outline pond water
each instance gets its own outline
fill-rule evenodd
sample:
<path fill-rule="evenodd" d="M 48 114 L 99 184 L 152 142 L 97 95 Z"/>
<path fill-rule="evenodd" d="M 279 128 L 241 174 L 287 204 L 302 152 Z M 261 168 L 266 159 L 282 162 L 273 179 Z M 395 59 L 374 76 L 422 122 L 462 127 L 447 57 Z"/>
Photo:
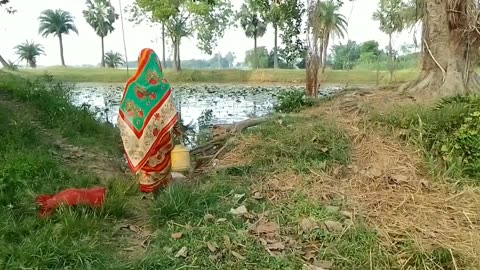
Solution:
<path fill-rule="evenodd" d="M 174 85 L 173 92 L 174 99 L 181 116 L 183 123 L 198 128 L 198 124 L 208 118 L 208 124 L 227 124 L 257 116 L 263 116 L 271 112 L 277 101 L 278 94 L 285 91 L 304 91 L 304 87 L 298 86 L 248 86 L 244 85 L 240 86 L 218 85 Z M 99 118 L 103 121 L 107 121 L 115 124 L 118 114 L 119 104 L 123 90 L 123 85 L 101 84 L 93 84 L 83 83 L 76 85 L 73 93 L 73 102 L 77 105 L 88 105 L 90 109 L 96 112 Z M 340 86 L 331 85 L 325 86 L 320 90 L 320 96 L 326 97 L 332 95 L 340 90 Z"/>

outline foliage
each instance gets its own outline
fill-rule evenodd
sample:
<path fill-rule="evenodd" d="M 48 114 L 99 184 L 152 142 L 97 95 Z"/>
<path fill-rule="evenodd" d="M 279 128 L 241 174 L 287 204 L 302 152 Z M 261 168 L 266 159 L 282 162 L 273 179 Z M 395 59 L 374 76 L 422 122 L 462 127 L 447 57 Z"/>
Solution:
<path fill-rule="evenodd" d="M 358 60 L 360 57 L 360 48 L 358 44 L 354 41 L 348 41 L 345 45 L 339 44 L 341 45 L 334 45 L 332 50 L 333 52 L 332 56 L 333 60 L 332 67 L 334 69 L 352 69 L 356 65 Z"/>
<path fill-rule="evenodd" d="M 125 62 L 122 54 L 117 52 L 110 51 L 104 54 L 106 55 L 104 56 L 107 67 L 112 68 L 116 68 L 124 64 L 125 64 Z"/>
<path fill-rule="evenodd" d="M 245 64 L 249 65 L 252 68 L 267 68 L 269 64 L 269 53 L 265 46 L 261 46 L 263 47 L 259 47 L 256 49 L 248 50 L 245 55 Z"/>
<path fill-rule="evenodd" d="M 283 0 L 281 6 L 282 22 L 279 26 L 281 32 L 280 37 L 284 46 L 282 50 L 283 56 L 286 63 L 288 67 L 292 67 L 295 65 L 299 58 L 305 59 L 305 47 L 301 38 L 302 28 L 302 18 L 305 11 L 304 5 L 302 1 L 298 0 Z"/>
<path fill-rule="evenodd" d="M 41 55 L 44 55 L 45 53 L 42 45 L 36 43 L 32 41 L 25 41 L 25 42 L 16 46 L 15 47 L 16 53 L 19 57 L 22 60 L 26 60 L 30 67 L 35 68 L 36 68 L 37 64 L 36 58 Z"/>
<path fill-rule="evenodd" d="M 249 0 L 242 4 L 241 8 L 236 17 L 240 20 L 240 25 L 243 29 L 247 37 L 254 39 L 254 58 L 255 68 L 260 68 L 260 56 L 257 51 L 257 39 L 265 34 L 267 26 L 265 21 L 262 18 L 262 14 L 260 13 L 258 3 L 253 0 Z"/>
<path fill-rule="evenodd" d="M 396 32 L 400 32 L 404 29 L 405 25 L 404 20 L 403 13 L 402 13 L 405 8 L 405 3 L 401 0 L 380 0 L 378 4 L 378 8 L 373 15 L 373 19 L 378 21 L 380 24 L 380 30 L 387 34 L 392 34 Z"/>
<path fill-rule="evenodd" d="M 48 37 L 49 35 L 53 35 L 58 37 L 65 34 L 69 34 L 71 31 L 78 34 L 78 30 L 74 23 L 74 17 L 68 12 L 60 9 L 54 10 L 49 9 L 42 12 L 39 18 L 40 24 L 39 29 L 39 33 L 44 37 Z"/>
<path fill-rule="evenodd" d="M 467 177 L 478 178 L 480 174 L 480 97 L 476 96 L 460 96 L 443 99 L 435 108 L 430 108 L 416 107 L 382 116 L 378 115 L 373 118 L 394 127 L 403 129 L 408 131 L 408 137 L 418 144 L 422 146 L 426 155 L 444 170 L 452 176 L 457 177 Z"/>
<path fill-rule="evenodd" d="M 301 91 L 289 91 L 281 93 L 278 97 L 278 102 L 275 106 L 274 109 L 276 112 L 285 113 L 299 112 L 301 110 L 308 107 L 312 107 L 315 104 L 312 98 L 306 96 L 305 92 Z"/>
<path fill-rule="evenodd" d="M 136 0 L 134 5 L 131 9 L 132 15 L 143 20 L 139 14 L 143 14 L 143 17 L 150 17 L 151 21 L 164 23 L 170 37 L 174 43 L 180 42 L 180 38 L 196 34 L 198 48 L 207 54 L 211 54 L 230 23 L 232 11 L 232 6 L 229 0 L 220 0 L 212 2 L 204 1 L 174 0 L 159 1 L 153 0 Z"/>
<path fill-rule="evenodd" d="M 95 30 L 96 34 L 100 37 L 105 37 L 115 29 L 113 25 L 119 16 L 115 11 L 113 6 L 109 0 L 87 0 L 87 10 L 83 10 L 83 14 L 88 24 Z"/>
<path fill-rule="evenodd" d="M 57 36 L 59 40 L 60 46 L 61 64 L 65 67 L 65 63 L 63 51 L 63 43 L 62 36 L 73 32 L 78 34 L 78 30 L 74 23 L 74 19 L 72 15 L 68 12 L 60 9 L 54 10 L 49 9 L 43 11 L 40 16 L 39 19 L 40 24 L 39 28 L 39 32 L 44 38 L 50 35 Z"/>

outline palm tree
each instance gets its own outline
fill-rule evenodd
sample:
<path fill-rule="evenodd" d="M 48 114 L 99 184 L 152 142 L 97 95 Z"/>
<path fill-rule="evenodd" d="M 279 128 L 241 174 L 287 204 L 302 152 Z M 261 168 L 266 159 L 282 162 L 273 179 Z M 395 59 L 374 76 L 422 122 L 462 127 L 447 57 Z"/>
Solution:
<path fill-rule="evenodd" d="M 110 51 L 106 53 L 104 58 L 105 60 L 106 66 L 110 68 L 116 68 L 121 65 L 125 63 L 125 62 L 123 59 L 123 55 L 117 52 Z"/>
<path fill-rule="evenodd" d="M 36 58 L 41 55 L 44 55 L 45 53 L 42 45 L 36 43 L 32 41 L 25 41 L 25 42 L 14 47 L 15 51 L 16 49 L 16 54 L 18 55 L 21 60 L 26 60 L 28 64 L 31 68 L 36 68 L 37 66 Z"/>
<path fill-rule="evenodd" d="M 115 28 L 113 26 L 114 22 L 118 19 L 119 15 L 115 13 L 115 9 L 114 8 L 109 0 L 87 0 L 87 5 L 88 9 L 83 11 L 83 14 L 88 24 L 94 29 L 96 33 L 101 39 L 101 50 L 102 55 L 101 62 L 101 66 L 105 68 L 105 56 L 104 39 L 109 33 L 113 32 Z"/>
<path fill-rule="evenodd" d="M 394 66 L 394 60 L 395 56 L 393 52 L 392 41 L 393 34 L 396 32 L 401 32 L 405 28 L 405 24 L 413 24 L 414 17 L 408 13 L 411 9 L 409 10 L 402 0 L 381 0 L 378 5 L 378 9 L 374 12 L 373 17 L 374 20 L 379 21 L 380 25 L 380 30 L 385 33 L 389 35 L 389 43 L 388 48 L 389 60 L 390 80 L 393 80 Z M 407 21 L 409 17 L 411 21 Z"/>
<path fill-rule="evenodd" d="M 247 4 L 243 4 L 240 11 L 238 15 L 237 15 L 240 20 L 240 24 L 244 31 L 247 37 L 254 39 L 254 44 L 255 64 L 256 70 L 259 67 L 257 51 L 257 39 L 265 34 L 267 25 L 261 18 L 261 17 L 255 9 L 252 0 L 248 0 Z"/>
<path fill-rule="evenodd" d="M 71 32 L 78 34 L 78 30 L 74 23 L 74 17 L 68 12 L 60 9 L 54 10 L 49 9 L 42 12 L 39 18 L 40 24 L 39 28 L 39 32 L 43 37 L 47 37 L 51 35 L 59 37 L 61 62 L 62 66 L 65 66 L 63 43 L 62 35 L 67 35 Z"/>
<path fill-rule="evenodd" d="M 318 22 L 319 24 L 319 31 L 321 31 L 321 60 L 322 72 L 323 74 L 326 66 L 327 52 L 330 40 L 330 38 L 335 36 L 341 38 L 343 38 L 347 30 L 347 22 L 345 16 L 339 13 L 340 6 L 336 3 L 331 0 L 323 2 L 320 2 L 317 8 L 316 13 L 319 18 Z"/>

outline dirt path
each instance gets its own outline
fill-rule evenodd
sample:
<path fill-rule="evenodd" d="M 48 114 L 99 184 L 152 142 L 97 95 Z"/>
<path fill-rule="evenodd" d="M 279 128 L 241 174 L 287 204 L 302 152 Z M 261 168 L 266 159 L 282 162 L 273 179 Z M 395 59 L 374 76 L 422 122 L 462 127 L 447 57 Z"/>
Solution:
<path fill-rule="evenodd" d="M 125 177 L 122 166 L 122 162 L 117 158 L 108 155 L 97 149 L 81 147 L 71 144 L 57 131 L 45 128 L 35 116 L 36 112 L 33 109 L 18 101 L 12 100 L 3 95 L 0 95 L 0 106 L 10 109 L 14 114 L 20 114 L 27 118 L 34 125 L 45 141 L 51 143 L 53 147 L 52 154 L 61 159 L 66 164 L 80 173 L 88 171 L 89 172 L 94 172 L 99 178 L 103 179 L 120 178 Z"/>
<path fill-rule="evenodd" d="M 341 194 L 355 212 L 363 217 L 381 233 L 387 247 L 393 249 L 398 256 L 398 262 L 406 268 L 413 259 L 412 254 L 406 251 L 408 243 L 413 242 L 417 249 L 427 252 L 440 248 L 450 254 L 453 258 L 454 269 L 461 265 L 475 269 L 480 268 L 480 189 L 468 187 L 460 188 L 441 179 L 433 179 L 427 168 L 423 157 L 411 147 L 394 138 L 367 122 L 367 113 L 373 110 L 387 110 L 398 104 L 414 103 L 413 99 L 396 96 L 393 92 L 372 90 L 347 93 L 325 106 L 308 111 L 308 115 L 334 121 L 347 131 L 353 142 L 352 164 L 345 168 L 338 168 L 330 174 L 320 175 L 308 190 L 310 195 L 317 198 L 327 190 L 336 194 Z"/>

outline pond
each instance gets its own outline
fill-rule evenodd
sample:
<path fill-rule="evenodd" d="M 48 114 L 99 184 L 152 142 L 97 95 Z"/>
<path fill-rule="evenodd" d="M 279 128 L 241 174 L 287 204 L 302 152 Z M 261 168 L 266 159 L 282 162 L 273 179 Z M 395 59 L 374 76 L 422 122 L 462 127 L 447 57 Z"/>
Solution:
<path fill-rule="evenodd" d="M 278 94 L 287 91 L 304 91 L 304 86 L 251 86 L 209 85 L 174 85 L 173 92 L 174 99 L 181 116 L 183 123 L 191 126 L 198 130 L 199 122 L 210 124 L 227 124 L 247 119 L 253 117 L 263 116 L 271 112 L 277 101 Z M 107 121 L 115 124 L 118 114 L 119 103 L 123 90 L 123 85 L 101 84 L 93 84 L 84 83 L 77 84 L 73 92 L 73 102 L 77 105 L 88 105 L 90 109 L 96 112 L 99 118 L 103 121 Z M 326 97 L 334 94 L 340 90 L 341 86 L 330 85 L 323 87 L 320 91 L 320 96 Z"/>

